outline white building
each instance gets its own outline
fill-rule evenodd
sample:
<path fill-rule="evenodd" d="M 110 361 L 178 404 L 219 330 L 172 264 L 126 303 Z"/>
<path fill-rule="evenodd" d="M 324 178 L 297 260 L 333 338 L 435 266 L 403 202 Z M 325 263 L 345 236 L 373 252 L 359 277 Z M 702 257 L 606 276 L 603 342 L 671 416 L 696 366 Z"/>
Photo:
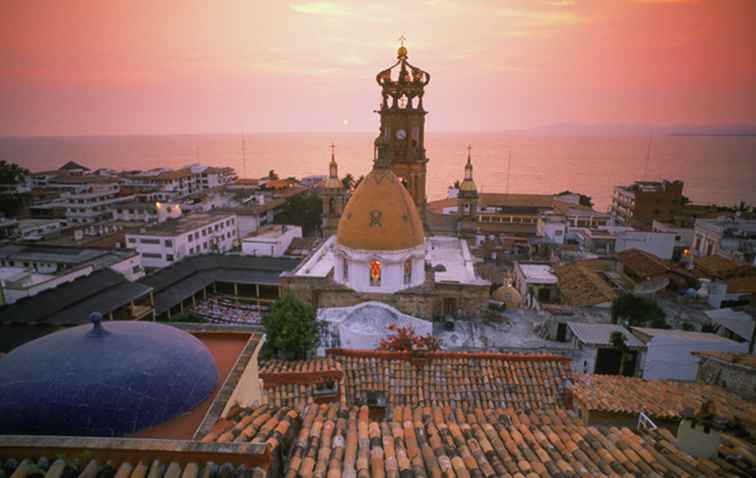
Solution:
<path fill-rule="evenodd" d="M 24 297 L 29 297 L 105 268 L 118 272 L 130 281 L 136 281 L 145 275 L 139 254 L 135 250 L 119 249 L 99 249 L 82 247 L 18 244 L 12 244 L 0 247 L 0 284 L 5 303 L 12 303 Z"/>
<path fill-rule="evenodd" d="M 292 225 L 273 225 L 260 230 L 242 239 L 241 246 L 243 255 L 266 256 L 280 257 L 286 252 L 294 238 L 302 238 L 302 231 L 301 227 Z"/>
<path fill-rule="evenodd" d="M 737 218 L 720 217 L 716 219 L 697 219 L 694 228 L 694 240 L 693 249 L 696 256 L 722 255 L 738 262 L 756 265 L 756 220 L 748 220 Z"/>
<path fill-rule="evenodd" d="M 692 332 L 673 329 L 663 329 L 632 327 L 630 331 L 646 345 L 646 353 L 642 367 L 644 379 L 695 381 L 698 368 L 699 359 L 691 354 L 693 352 L 725 352 L 748 353 L 748 344 L 736 342 L 712 333 Z"/>
<path fill-rule="evenodd" d="M 137 233 L 126 234 L 126 243 L 127 247 L 136 249 L 141 254 L 143 267 L 156 268 L 166 267 L 188 256 L 212 253 L 223 253 L 231 250 L 238 237 L 237 232 L 236 215 L 223 215 L 193 214 L 175 219 L 171 219 L 153 226 L 143 228 Z"/>
<path fill-rule="evenodd" d="M 551 243 L 558 244 L 564 244 L 564 240 L 566 235 L 567 227 L 566 219 L 562 215 L 544 214 L 539 216 L 537 226 L 537 236 L 545 238 Z"/>
<path fill-rule="evenodd" d="M 653 255 L 661 259 L 667 260 L 672 259 L 675 246 L 675 242 L 676 234 L 669 232 L 659 232 L 637 231 L 624 231 L 616 233 L 615 252 L 620 252 L 631 249 L 638 249 Z"/>
<path fill-rule="evenodd" d="M 654 232 L 671 233 L 675 235 L 674 244 L 675 250 L 680 250 L 691 249 L 693 244 L 695 234 L 693 228 L 689 228 L 677 227 L 671 224 L 655 220 L 652 222 L 652 228 Z"/>
<path fill-rule="evenodd" d="M 233 182 L 236 177 L 232 168 L 216 168 L 197 164 L 175 170 L 170 170 L 162 168 L 146 171 L 126 176 L 125 179 L 127 184 L 155 194 L 158 200 L 163 201 L 178 200 L 196 192 L 207 190 Z"/>
<path fill-rule="evenodd" d="M 118 204 L 114 211 L 114 217 L 116 221 L 135 222 L 143 222 L 147 223 L 154 222 L 162 222 L 168 219 L 176 219 L 182 215 L 182 210 L 179 204 L 172 202 L 142 202 L 133 201 Z"/>
<path fill-rule="evenodd" d="M 515 262 L 514 269 L 514 279 L 513 286 L 517 289 L 521 296 L 524 304 L 537 308 L 539 304 L 542 304 L 554 302 L 558 296 L 558 278 L 553 272 L 552 267 L 547 264 L 536 264 Z"/>
<path fill-rule="evenodd" d="M 61 207 L 65 207 L 65 215 L 69 224 L 85 224 L 112 220 L 114 216 L 114 211 L 116 204 L 133 199 L 133 196 L 120 196 L 120 186 L 116 179 L 97 176 L 83 176 L 68 179 L 59 184 L 65 184 L 66 190 L 61 195 L 62 202 Z"/>
<path fill-rule="evenodd" d="M 59 234 L 64 226 L 64 221 L 56 219 L 24 219 L 18 221 L 18 235 L 21 240 L 28 241 L 33 241 L 40 240 Z"/>
<path fill-rule="evenodd" d="M 572 345 L 575 355 L 572 363 L 574 372 L 617 375 L 621 371 L 623 375 L 634 376 L 639 372 L 640 367 L 644 360 L 645 344 L 624 327 L 616 324 L 568 322 L 565 340 Z M 613 333 L 619 333 L 623 335 L 628 350 L 623 365 L 621 355 L 612 343 L 611 339 Z"/>

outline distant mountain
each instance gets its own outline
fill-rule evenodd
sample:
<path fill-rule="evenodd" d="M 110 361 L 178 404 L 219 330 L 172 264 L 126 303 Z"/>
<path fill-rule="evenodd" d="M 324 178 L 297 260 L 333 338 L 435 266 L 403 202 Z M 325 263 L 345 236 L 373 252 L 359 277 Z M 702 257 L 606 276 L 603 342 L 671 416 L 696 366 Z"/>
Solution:
<path fill-rule="evenodd" d="M 756 136 L 756 125 L 741 124 L 725 125 L 679 125 L 665 126 L 641 124 L 588 124 L 566 123 L 558 123 L 530 129 L 529 131 L 550 134 L 594 135 L 601 134 L 677 135 L 742 136 Z"/>

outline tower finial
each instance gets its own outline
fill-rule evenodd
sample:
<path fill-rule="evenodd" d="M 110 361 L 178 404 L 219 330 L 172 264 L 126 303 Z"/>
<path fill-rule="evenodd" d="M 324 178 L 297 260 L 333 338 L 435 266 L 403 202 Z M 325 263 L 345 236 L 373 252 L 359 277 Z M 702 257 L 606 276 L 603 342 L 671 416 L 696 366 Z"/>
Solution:
<path fill-rule="evenodd" d="M 103 317 L 102 313 L 98 312 L 93 312 L 89 314 L 89 319 L 92 323 L 93 327 L 87 334 L 87 336 L 94 337 L 101 337 L 109 334 L 102 325 Z"/>
<path fill-rule="evenodd" d="M 471 152 L 472 148 L 471 144 L 468 144 L 467 151 L 468 149 L 467 162 L 469 164 L 471 164 Z"/>
<path fill-rule="evenodd" d="M 404 46 L 406 39 L 402 34 L 398 39 L 399 43 L 400 41 L 400 46 L 397 52 L 397 55 L 399 59 L 406 59 L 407 57 L 407 48 Z"/>
<path fill-rule="evenodd" d="M 331 153 L 331 157 L 332 161 L 335 161 L 335 144 L 332 142 L 330 145 Z"/>

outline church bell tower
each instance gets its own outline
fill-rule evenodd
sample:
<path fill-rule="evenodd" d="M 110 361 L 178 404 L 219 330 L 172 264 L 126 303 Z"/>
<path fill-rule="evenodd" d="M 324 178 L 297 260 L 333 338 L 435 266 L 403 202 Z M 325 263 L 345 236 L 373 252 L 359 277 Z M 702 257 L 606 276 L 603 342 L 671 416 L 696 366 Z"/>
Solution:
<path fill-rule="evenodd" d="M 458 228 L 461 235 L 466 238 L 474 237 L 477 229 L 478 205 L 478 197 L 477 187 L 473 178 L 473 167 L 471 159 L 471 153 L 472 147 L 468 146 L 467 162 L 465 166 L 464 180 L 460 184 L 457 198 L 458 222 Z"/>
<path fill-rule="evenodd" d="M 339 221 L 344 207 L 345 197 L 345 193 L 343 185 L 338 176 L 338 166 L 335 159 L 335 145 L 331 143 L 331 160 L 329 166 L 329 176 L 326 181 L 322 195 L 322 207 L 323 211 L 322 220 L 322 236 L 326 238 L 336 233 Z"/>
<path fill-rule="evenodd" d="M 427 113 L 423 106 L 424 87 L 430 82 L 430 74 L 408 63 L 408 50 L 403 46 L 404 38 L 401 37 L 402 46 L 398 50 L 396 63 L 376 76 L 376 81 L 381 87 L 382 99 L 377 112 L 380 116 L 380 133 L 375 142 L 374 161 L 389 165 L 390 169 L 398 176 L 412 197 L 417 208 L 422 212 L 426 203 L 426 167 L 428 160 L 425 154 L 424 139 L 424 120 Z"/>

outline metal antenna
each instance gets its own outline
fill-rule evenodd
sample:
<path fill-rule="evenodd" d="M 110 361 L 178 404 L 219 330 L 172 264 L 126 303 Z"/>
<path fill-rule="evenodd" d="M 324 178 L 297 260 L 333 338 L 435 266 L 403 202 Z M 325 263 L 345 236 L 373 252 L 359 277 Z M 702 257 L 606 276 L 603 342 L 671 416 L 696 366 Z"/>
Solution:
<path fill-rule="evenodd" d="M 244 135 L 242 137 L 242 156 L 243 170 L 243 174 L 244 178 L 247 178 L 246 161 L 246 139 Z"/>
<path fill-rule="evenodd" d="M 643 178 L 648 181 L 647 173 L 648 175 L 648 169 L 651 151 L 652 141 L 653 136 L 650 132 L 649 135 L 647 147 L 647 151 L 644 168 Z"/>
<path fill-rule="evenodd" d="M 509 194 L 510 177 L 511 167 L 511 149 L 509 150 L 508 159 L 508 163 L 507 174 L 506 185 L 505 194 Z"/>

